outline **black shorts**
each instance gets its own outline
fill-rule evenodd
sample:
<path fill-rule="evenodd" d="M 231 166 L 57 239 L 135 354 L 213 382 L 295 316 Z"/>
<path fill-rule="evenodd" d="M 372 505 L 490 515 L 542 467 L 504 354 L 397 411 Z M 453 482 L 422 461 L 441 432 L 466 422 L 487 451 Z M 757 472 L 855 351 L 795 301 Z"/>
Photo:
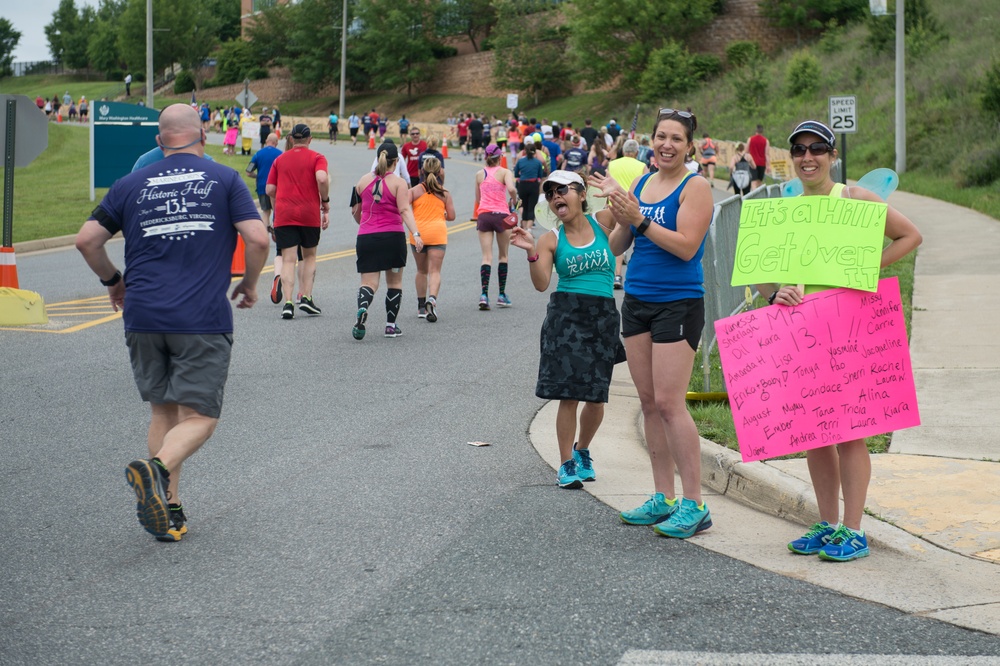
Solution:
<path fill-rule="evenodd" d="M 626 293 L 621 307 L 622 325 L 622 334 L 625 338 L 649 332 L 654 343 L 670 343 L 686 340 L 693 350 L 697 350 L 705 321 L 704 298 L 683 299 L 664 303 L 651 303 L 640 300 Z"/>
<path fill-rule="evenodd" d="M 464 146 L 467 142 L 467 135 L 465 136 L 460 136 L 458 137 L 459 147 Z"/>
<path fill-rule="evenodd" d="M 753 180 L 759 181 L 763 182 L 765 176 L 766 170 L 766 166 L 756 166 L 753 170 Z"/>
<path fill-rule="evenodd" d="M 354 127 L 349 128 L 350 137 L 357 137 L 359 129 L 360 128 Z"/>
<path fill-rule="evenodd" d="M 268 212 L 272 210 L 272 207 L 270 197 L 266 194 L 259 194 L 258 198 L 261 210 L 264 212 Z"/>
<path fill-rule="evenodd" d="M 378 272 L 406 267 L 407 247 L 406 234 L 402 232 L 378 232 L 380 233 L 359 234 L 356 242 L 357 272 L 361 274 Z"/>
<path fill-rule="evenodd" d="M 127 331 L 125 334 L 135 381 L 143 400 L 155 404 L 180 404 L 210 418 L 220 418 L 224 389 L 228 375 L 233 339 L 232 334 L 203 334 L 140 333 Z"/>
<path fill-rule="evenodd" d="M 320 227 L 309 227 L 296 225 L 274 226 L 275 234 L 275 241 L 279 249 L 284 249 L 298 246 L 301 248 L 312 248 L 317 247 L 319 242 L 321 231 Z"/>
<path fill-rule="evenodd" d="M 484 147 L 483 139 L 483 135 L 470 135 L 470 147 L 472 150 L 481 149 Z"/>

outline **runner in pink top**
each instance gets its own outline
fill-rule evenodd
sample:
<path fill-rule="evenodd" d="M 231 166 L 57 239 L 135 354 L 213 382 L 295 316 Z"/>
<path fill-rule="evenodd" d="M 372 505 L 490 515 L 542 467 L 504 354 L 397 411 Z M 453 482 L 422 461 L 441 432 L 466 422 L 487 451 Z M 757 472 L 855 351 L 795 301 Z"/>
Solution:
<path fill-rule="evenodd" d="M 402 299 L 402 269 L 406 264 L 407 253 L 404 226 L 413 234 L 415 247 L 418 252 L 424 247 L 413 215 L 409 194 L 409 182 L 392 173 L 398 161 L 398 152 L 394 143 L 383 143 L 378 147 L 376 170 L 364 175 L 354 188 L 351 201 L 352 213 L 359 226 L 356 244 L 357 270 L 361 275 L 361 285 L 359 289 L 357 319 L 352 331 L 354 338 L 360 340 L 365 337 L 368 313 L 379 285 L 381 272 L 385 273 L 387 290 L 385 304 L 387 316 L 385 336 L 393 339 L 403 334 L 396 322 Z"/>
<path fill-rule="evenodd" d="M 480 310 L 490 310 L 488 290 L 491 273 L 493 239 L 495 234 L 498 251 L 498 271 L 499 293 L 496 305 L 502 308 L 511 307 L 511 302 L 505 293 L 508 267 L 508 252 L 510 240 L 510 229 L 505 227 L 504 220 L 516 207 L 517 199 L 515 180 L 512 171 L 499 166 L 503 150 L 494 143 L 486 147 L 485 156 L 486 168 L 477 174 L 475 197 L 477 216 L 477 226 L 482 251 L 481 282 L 482 292 L 479 304 Z"/>

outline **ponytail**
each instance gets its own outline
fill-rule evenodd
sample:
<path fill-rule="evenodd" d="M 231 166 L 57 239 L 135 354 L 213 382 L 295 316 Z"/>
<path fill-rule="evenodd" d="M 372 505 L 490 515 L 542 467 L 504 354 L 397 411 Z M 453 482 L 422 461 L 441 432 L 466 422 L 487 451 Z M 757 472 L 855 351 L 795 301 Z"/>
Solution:
<path fill-rule="evenodd" d="M 433 156 L 427 156 L 424 160 L 422 169 L 424 174 L 424 185 L 426 190 L 430 193 L 439 197 L 444 197 L 446 191 L 440 181 L 441 163 L 439 159 Z"/>
<path fill-rule="evenodd" d="M 376 168 L 375 173 L 378 178 L 383 178 L 388 172 L 388 163 L 386 155 L 384 151 L 379 154 Z"/>

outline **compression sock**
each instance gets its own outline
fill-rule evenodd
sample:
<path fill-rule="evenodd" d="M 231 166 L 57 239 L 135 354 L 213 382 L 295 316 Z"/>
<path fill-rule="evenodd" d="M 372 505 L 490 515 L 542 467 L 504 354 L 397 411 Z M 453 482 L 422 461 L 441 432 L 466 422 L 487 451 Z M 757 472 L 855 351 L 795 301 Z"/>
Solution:
<path fill-rule="evenodd" d="M 395 324 L 400 309 L 402 290 L 400 289 L 388 289 L 385 300 L 388 324 Z"/>
<path fill-rule="evenodd" d="M 507 278 L 508 270 L 508 262 L 500 262 L 498 265 L 498 276 L 499 294 L 505 294 L 505 290 Z"/>
<path fill-rule="evenodd" d="M 359 288 L 357 300 L 358 304 L 358 309 L 369 309 L 374 298 L 374 292 L 369 286 L 363 286 Z"/>
<path fill-rule="evenodd" d="M 488 291 L 491 273 L 491 265 L 487 264 L 482 264 L 480 271 L 481 285 L 482 293 L 484 294 L 488 293 Z"/>

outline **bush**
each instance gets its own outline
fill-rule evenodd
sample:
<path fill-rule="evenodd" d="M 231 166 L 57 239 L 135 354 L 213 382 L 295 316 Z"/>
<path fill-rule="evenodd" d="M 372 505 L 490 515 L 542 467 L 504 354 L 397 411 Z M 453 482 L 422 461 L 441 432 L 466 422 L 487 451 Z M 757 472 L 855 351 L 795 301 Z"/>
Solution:
<path fill-rule="evenodd" d="M 181 70 L 176 76 L 174 83 L 174 94 L 180 94 L 190 92 L 195 90 L 196 87 L 194 78 L 191 73 L 186 70 Z"/>
<path fill-rule="evenodd" d="M 442 59 L 456 56 L 458 52 L 457 48 L 441 44 L 432 44 L 431 49 L 433 56 L 437 59 Z"/>
<path fill-rule="evenodd" d="M 735 41 L 728 44 L 725 50 L 727 63 L 731 67 L 736 68 L 743 67 L 753 60 L 763 57 L 763 53 L 761 48 L 757 42 L 753 41 Z"/>
<path fill-rule="evenodd" d="M 238 38 L 222 44 L 217 53 L 217 61 L 216 74 L 211 84 L 217 86 L 241 82 L 245 79 L 268 78 L 267 70 L 251 43 Z"/>
<path fill-rule="evenodd" d="M 806 96 L 811 95 L 819 90 L 822 73 L 818 59 L 807 51 L 800 51 L 791 58 L 786 69 L 786 91 L 791 97 Z"/>
<path fill-rule="evenodd" d="M 960 184 L 963 187 L 972 187 L 987 186 L 1000 179 L 1000 146 L 994 146 L 975 151 L 968 155 L 962 168 Z"/>
<path fill-rule="evenodd" d="M 983 110 L 995 120 L 1000 121 L 1000 60 L 994 60 L 991 67 L 987 72 L 985 81 L 983 94 L 980 101 Z"/>
<path fill-rule="evenodd" d="M 646 68 L 641 74 L 639 83 L 644 99 L 651 102 L 662 98 L 686 93 L 693 89 L 701 79 L 695 65 L 695 60 L 682 45 L 670 39 L 664 46 L 651 52 Z"/>
<path fill-rule="evenodd" d="M 706 80 L 716 76 L 721 73 L 723 68 L 721 59 L 715 55 L 707 54 L 695 54 L 691 56 L 691 64 L 696 76 L 699 81 Z"/>
<path fill-rule="evenodd" d="M 763 56 L 759 53 L 753 56 L 742 66 L 738 68 L 732 73 L 731 80 L 738 107 L 746 114 L 751 115 L 757 115 L 765 104 L 769 86 L 768 73 Z"/>

